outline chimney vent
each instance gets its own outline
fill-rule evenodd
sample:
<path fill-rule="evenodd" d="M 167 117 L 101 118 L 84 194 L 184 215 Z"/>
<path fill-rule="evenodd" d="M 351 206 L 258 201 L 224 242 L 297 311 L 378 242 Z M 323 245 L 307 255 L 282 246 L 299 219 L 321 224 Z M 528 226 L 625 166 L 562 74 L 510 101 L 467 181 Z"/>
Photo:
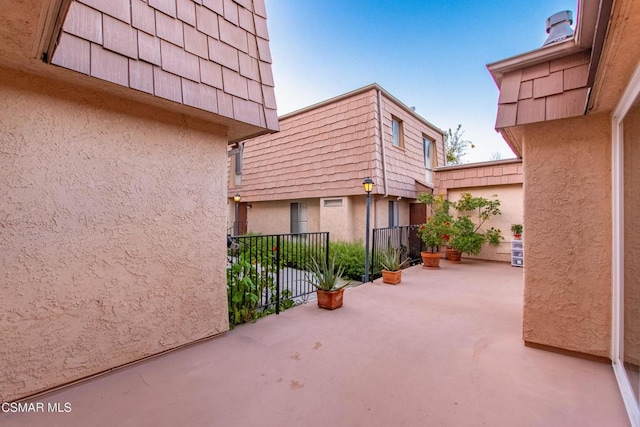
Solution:
<path fill-rule="evenodd" d="M 573 23 L 573 15 L 571 11 L 567 10 L 556 13 L 546 20 L 546 31 L 549 35 L 543 45 L 544 46 L 570 38 L 573 36 L 574 32 L 571 26 Z"/>

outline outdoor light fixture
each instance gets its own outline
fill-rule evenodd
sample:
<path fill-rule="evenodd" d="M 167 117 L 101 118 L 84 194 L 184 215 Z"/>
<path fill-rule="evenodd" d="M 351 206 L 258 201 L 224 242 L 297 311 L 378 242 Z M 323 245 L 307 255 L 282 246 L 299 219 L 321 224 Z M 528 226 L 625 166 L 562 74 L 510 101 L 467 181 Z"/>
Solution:
<path fill-rule="evenodd" d="M 240 201 L 241 199 L 241 195 L 240 197 L 239 193 L 236 193 L 233 198 L 236 203 Z"/>
<path fill-rule="evenodd" d="M 374 185 L 373 181 L 370 177 L 366 177 L 362 184 L 367 195 L 366 198 L 366 219 L 365 260 L 365 266 L 364 281 L 365 283 L 369 281 L 369 245 L 370 223 L 370 195 Z"/>
<path fill-rule="evenodd" d="M 374 184 L 373 180 L 369 177 L 367 177 L 363 182 L 363 186 L 366 193 L 369 194 L 370 194 L 373 188 Z"/>

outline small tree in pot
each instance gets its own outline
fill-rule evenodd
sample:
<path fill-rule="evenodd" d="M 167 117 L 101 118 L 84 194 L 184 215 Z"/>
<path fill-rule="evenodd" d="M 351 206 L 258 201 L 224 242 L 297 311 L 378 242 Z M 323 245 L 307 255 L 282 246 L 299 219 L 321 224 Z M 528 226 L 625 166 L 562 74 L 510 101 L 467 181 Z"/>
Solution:
<path fill-rule="evenodd" d="M 452 223 L 450 238 L 447 244 L 456 251 L 460 255 L 464 253 L 470 255 L 475 255 L 479 254 L 484 244 L 489 243 L 490 245 L 497 246 L 503 238 L 500 230 L 492 227 L 486 230 L 481 228 L 484 223 L 490 218 L 501 214 L 500 208 L 500 202 L 494 194 L 491 200 L 483 197 L 474 197 L 469 193 L 462 193 L 460 198 L 453 206 L 458 213 L 458 218 Z M 471 219 L 472 215 L 477 215 L 476 223 Z M 456 259 L 449 259 L 455 262 L 461 262 L 459 257 Z"/>
<path fill-rule="evenodd" d="M 424 193 L 419 196 L 419 200 L 426 204 L 431 214 L 427 219 L 425 224 L 419 226 L 418 233 L 428 250 L 421 252 L 424 267 L 430 269 L 438 269 L 441 256 L 438 248 L 444 243 L 444 236 L 450 232 L 450 226 L 452 219 L 448 212 L 451 204 L 441 196 L 435 197 L 431 194 Z"/>

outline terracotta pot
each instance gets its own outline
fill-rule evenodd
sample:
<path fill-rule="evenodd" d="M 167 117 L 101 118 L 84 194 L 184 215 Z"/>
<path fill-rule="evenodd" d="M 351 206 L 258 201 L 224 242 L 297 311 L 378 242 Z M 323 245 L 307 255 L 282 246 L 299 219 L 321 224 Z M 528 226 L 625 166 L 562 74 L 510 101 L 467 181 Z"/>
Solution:
<path fill-rule="evenodd" d="M 421 252 L 421 255 L 423 263 L 423 268 L 432 269 L 438 269 L 440 268 L 439 264 L 441 256 L 439 252 L 434 253 L 428 252 Z"/>
<path fill-rule="evenodd" d="M 521 234 L 513 234 L 513 238 L 516 240 L 520 240 L 521 238 Z"/>
<path fill-rule="evenodd" d="M 393 271 L 383 270 L 382 269 L 382 273 L 383 283 L 395 285 L 400 283 L 401 281 L 402 270 Z"/>
<path fill-rule="evenodd" d="M 333 310 L 337 308 L 342 307 L 343 303 L 343 295 L 344 289 L 337 290 L 333 291 L 327 291 L 316 289 L 317 296 L 318 306 L 322 308 Z"/>
<path fill-rule="evenodd" d="M 446 253 L 446 259 L 453 263 L 460 263 L 462 254 L 455 249 L 451 248 L 447 248 Z"/>

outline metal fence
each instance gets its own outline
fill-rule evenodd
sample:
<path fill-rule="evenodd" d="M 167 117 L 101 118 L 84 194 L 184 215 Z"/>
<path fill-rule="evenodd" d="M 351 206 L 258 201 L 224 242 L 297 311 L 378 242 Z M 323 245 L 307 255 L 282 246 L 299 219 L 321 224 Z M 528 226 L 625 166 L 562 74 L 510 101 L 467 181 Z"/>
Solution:
<path fill-rule="evenodd" d="M 323 263 L 328 259 L 329 243 L 329 232 L 319 232 L 317 233 L 231 236 L 228 252 L 227 285 L 230 321 L 232 325 L 253 320 L 273 312 L 278 313 L 282 310 L 305 301 L 315 289 L 309 282 L 306 269 L 313 259 Z"/>
<path fill-rule="evenodd" d="M 420 252 L 426 250 L 423 242 L 418 233 L 418 229 L 420 225 L 411 225 L 407 226 L 399 226 L 387 228 L 377 228 L 373 229 L 372 240 L 372 258 L 370 276 L 372 280 L 381 276 L 381 268 L 380 264 L 381 254 L 390 249 L 399 249 L 400 251 L 402 260 L 408 260 L 407 265 L 414 265 L 421 262 L 421 257 Z"/>

